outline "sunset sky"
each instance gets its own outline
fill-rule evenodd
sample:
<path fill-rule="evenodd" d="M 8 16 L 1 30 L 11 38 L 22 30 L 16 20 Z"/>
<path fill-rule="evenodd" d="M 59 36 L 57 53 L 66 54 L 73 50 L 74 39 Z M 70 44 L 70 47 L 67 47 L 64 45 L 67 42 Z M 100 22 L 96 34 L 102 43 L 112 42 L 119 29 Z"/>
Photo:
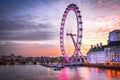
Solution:
<path fill-rule="evenodd" d="M 95 44 L 102 42 L 104 46 L 105 45 L 107 44 L 108 36 L 109 32 L 116 29 L 120 29 L 120 0 L 0 0 L 0 55 L 5 54 L 13 54 L 27 56 L 44 56 L 42 55 L 49 56 L 60 56 L 61 54 L 59 44 L 59 37 L 60 27 L 62 16 L 67 6 L 72 3 L 76 4 L 81 12 L 83 24 L 83 34 L 82 45 L 81 49 L 83 54 L 86 54 L 90 47 L 90 45 L 97 45 Z M 74 22 L 76 21 L 71 19 L 75 17 L 75 15 L 70 14 L 73 16 L 68 16 L 68 19 L 70 19 L 66 21 L 71 23 L 73 20 Z"/>

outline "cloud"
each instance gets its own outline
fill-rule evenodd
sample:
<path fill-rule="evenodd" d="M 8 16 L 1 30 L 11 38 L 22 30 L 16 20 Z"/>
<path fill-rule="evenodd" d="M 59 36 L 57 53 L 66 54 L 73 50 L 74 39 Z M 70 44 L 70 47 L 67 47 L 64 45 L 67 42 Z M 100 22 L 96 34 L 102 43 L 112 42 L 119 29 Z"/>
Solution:
<path fill-rule="evenodd" d="M 26 22 L 24 23 L 25 22 L 11 21 L 7 21 L 9 20 L 4 21 L 0 20 L 0 40 L 29 40 L 27 41 L 32 40 L 45 40 L 54 39 L 54 35 L 55 37 L 54 33 L 55 32 L 50 29 L 52 25 L 48 24 L 43 24 L 41 23 L 37 25 L 33 25 Z"/>
<path fill-rule="evenodd" d="M 56 37 L 56 30 L 53 28 L 56 28 L 54 24 L 51 22 L 49 21 L 52 21 L 49 16 L 49 13 L 46 13 L 47 6 L 48 7 L 50 7 L 46 5 L 45 1 L 23 1 L 25 0 L 17 1 L 11 1 L 11 2 L 6 0 L 2 0 L 0 1 L 1 3 L 0 8 L 1 12 L 0 13 L 0 40 L 31 40 L 31 41 L 34 40 L 48 40 L 55 39 Z M 50 5 L 51 3 L 51 1 L 47 1 L 50 2 L 46 4 Z"/>

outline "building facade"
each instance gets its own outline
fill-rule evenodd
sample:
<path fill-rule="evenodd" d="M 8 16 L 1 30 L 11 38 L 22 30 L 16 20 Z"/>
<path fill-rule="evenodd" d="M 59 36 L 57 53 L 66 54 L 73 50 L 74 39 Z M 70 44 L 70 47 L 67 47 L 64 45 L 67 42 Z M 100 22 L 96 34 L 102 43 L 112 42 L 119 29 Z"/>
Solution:
<path fill-rule="evenodd" d="M 116 41 L 120 41 L 120 30 L 115 30 L 109 33 L 109 40 L 107 41 L 111 42 Z"/>
<path fill-rule="evenodd" d="M 120 62 L 120 30 L 115 30 L 109 33 L 109 37 L 108 44 L 106 45 L 102 45 L 102 43 L 98 44 L 95 46 L 91 45 L 91 47 L 87 54 L 87 59 L 89 63 L 97 63 L 112 62 Z"/>

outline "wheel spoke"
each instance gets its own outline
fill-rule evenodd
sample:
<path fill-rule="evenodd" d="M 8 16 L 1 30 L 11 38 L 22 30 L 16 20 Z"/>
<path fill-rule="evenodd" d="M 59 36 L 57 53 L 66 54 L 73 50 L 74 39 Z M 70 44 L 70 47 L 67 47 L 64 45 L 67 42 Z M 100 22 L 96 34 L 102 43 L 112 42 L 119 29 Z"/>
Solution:
<path fill-rule="evenodd" d="M 64 43 L 64 37 L 67 35 L 69 35 L 71 38 L 73 42 L 75 49 L 73 53 L 73 55 L 76 54 L 74 55 L 78 54 L 81 54 L 80 47 L 81 47 L 82 39 L 83 35 L 82 37 L 82 32 L 83 30 L 82 25 L 83 23 L 81 18 L 83 17 L 81 16 L 79 8 L 78 9 L 77 5 L 73 4 L 70 4 L 70 6 L 69 4 L 64 12 L 61 23 L 60 32 L 60 42 L 61 52 L 63 56 L 66 55 L 65 47 L 63 46 L 65 46 Z M 65 27 L 64 25 L 65 25 L 66 18 L 68 14 L 71 10 L 72 11 L 75 13 L 77 20 L 77 34 L 69 33 L 68 32 L 65 36 L 64 32 L 66 31 L 64 31 Z M 75 40 L 73 36 L 76 36 L 77 38 Z"/>

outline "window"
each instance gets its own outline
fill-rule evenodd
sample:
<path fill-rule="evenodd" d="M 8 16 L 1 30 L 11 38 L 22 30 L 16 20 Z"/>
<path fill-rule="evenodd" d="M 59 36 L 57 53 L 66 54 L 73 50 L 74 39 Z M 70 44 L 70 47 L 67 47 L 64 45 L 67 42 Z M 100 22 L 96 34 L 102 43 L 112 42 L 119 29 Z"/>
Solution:
<path fill-rule="evenodd" d="M 112 58 L 114 58 L 114 55 L 112 55 Z"/>
<path fill-rule="evenodd" d="M 117 58 L 119 58 L 119 55 L 117 55 Z"/>

